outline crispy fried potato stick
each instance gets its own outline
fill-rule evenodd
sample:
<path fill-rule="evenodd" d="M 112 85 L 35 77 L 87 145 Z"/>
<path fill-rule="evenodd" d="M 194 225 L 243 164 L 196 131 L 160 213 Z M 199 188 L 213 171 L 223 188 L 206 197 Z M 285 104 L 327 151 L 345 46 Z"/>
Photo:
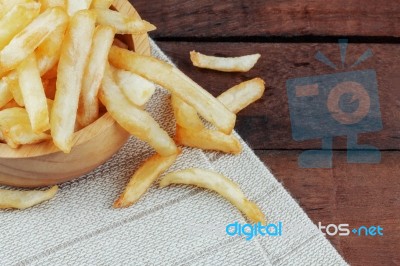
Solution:
<path fill-rule="evenodd" d="M 197 130 L 188 128 L 184 128 L 178 125 L 177 124 L 176 130 L 176 134 L 175 139 L 178 144 L 190 147 L 199 148 L 205 150 L 209 150 L 222 151 L 220 152 L 235 154 L 235 155 L 240 154 L 242 149 L 241 145 L 239 141 L 235 136 L 231 135 L 227 135 L 219 131 L 204 128 L 200 130 Z"/>
<path fill-rule="evenodd" d="M 17 68 L 19 79 L 19 83 L 24 101 L 26 109 L 28 113 L 32 129 L 36 133 L 41 133 L 50 129 L 49 116 L 47 101 L 40 75 L 36 60 L 35 54 L 33 53 L 26 58 Z"/>
<path fill-rule="evenodd" d="M 220 101 L 233 113 L 237 113 L 249 105 L 262 97 L 265 89 L 265 83 L 261 78 L 256 78 L 251 80 L 243 82 L 235 86 L 224 92 L 216 98 Z"/>
<path fill-rule="evenodd" d="M 90 7 L 92 0 L 67 0 L 67 5 L 68 15 L 72 16 L 76 14 L 75 13 L 81 10 L 86 10 Z"/>
<path fill-rule="evenodd" d="M 114 0 L 93 0 L 91 6 L 91 8 L 98 9 L 109 9 L 111 6 Z"/>
<path fill-rule="evenodd" d="M 38 47 L 35 51 L 37 60 L 38 67 L 41 75 L 42 76 L 56 66 L 60 57 L 61 49 L 64 37 L 65 31 L 67 27 L 67 23 L 65 23 L 56 28 Z"/>
<path fill-rule="evenodd" d="M 5 16 L 1 18 L 0 23 L 0 51 L 11 41 L 13 37 L 26 27 L 39 13 L 40 9 L 40 4 L 36 3 L 28 3 L 14 6 Z"/>
<path fill-rule="evenodd" d="M 29 208 L 51 199 L 55 196 L 58 190 L 58 186 L 54 186 L 48 190 L 42 191 L 35 190 L 29 191 L 24 191 L 10 190 L 0 189 L 0 209 L 19 209 L 21 210 Z"/>
<path fill-rule="evenodd" d="M 130 51 L 113 46 L 110 51 L 109 58 L 110 62 L 115 66 L 135 73 L 155 83 L 160 85 L 169 90 L 172 94 L 177 96 L 193 107 L 201 115 L 208 121 L 214 125 L 220 130 L 226 134 L 230 134 L 234 126 L 236 118 L 235 114 L 231 113 L 224 105 L 179 70 L 171 65 L 149 56 L 140 55 Z"/>
<path fill-rule="evenodd" d="M 144 20 L 140 20 L 130 17 L 132 16 L 125 15 L 116 11 L 105 9 L 95 9 L 97 16 L 97 23 L 101 25 L 110 26 L 114 28 L 118 34 L 144 34 L 148 32 L 156 29 L 156 27 L 150 23 Z"/>
<path fill-rule="evenodd" d="M 25 106 L 23 99 L 22 93 L 21 89 L 19 85 L 18 74 L 16 70 L 12 70 L 14 71 L 9 72 L 7 76 L 3 77 L 2 80 L 7 87 L 13 96 L 14 100 L 18 103 L 18 105 L 22 107 Z"/>
<path fill-rule="evenodd" d="M 158 177 L 168 169 L 176 160 L 178 154 L 174 154 L 170 156 L 165 157 L 155 154 L 144 162 L 144 163 L 135 173 L 130 180 L 124 191 L 121 195 L 115 202 L 113 206 L 115 208 L 119 208 L 128 207 L 132 205 L 138 201 L 147 191 Z"/>
<path fill-rule="evenodd" d="M 261 56 L 260 54 L 256 54 L 243 56 L 239 57 L 217 57 L 204 55 L 195 51 L 191 51 L 190 56 L 191 60 L 194 66 L 201 68 L 216 70 L 226 72 L 246 72 L 253 68 L 256 63 Z"/>
<path fill-rule="evenodd" d="M 171 99 L 171 103 L 174 111 L 174 115 L 176 120 L 177 125 L 184 128 L 191 129 L 194 131 L 199 131 L 205 128 L 204 124 L 203 123 L 197 113 L 195 109 L 186 103 L 178 97 L 172 94 Z"/>
<path fill-rule="evenodd" d="M 111 116 L 126 130 L 131 134 L 146 142 L 158 152 L 161 156 L 169 156 L 177 153 L 178 150 L 173 140 L 169 136 L 148 113 L 133 105 L 128 100 L 123 94 L 115 81 L 111 70 L 109 66 L 107 66 L 105 71 L 99 96 L 100 100 L 106 107 Z"/>
<path fill-rule="evenodd" d="M 165 187 L 171 184 L 182 184 L 193 185 L 212 190 L 216 192 L 229 201 L 248 217 L 250 221 L 256 223 L 261 222 L 262 224 L 266 224 L 266 220 L 265 216 L 257 205 L 253 202 L 249 201 L 240 189 L 238 185 L 226 177 L 218 173 L 212 171 L 195 168 L 169 173 L 161 180 L 160 185 L 161 188 Z"/>
<path fill-rule="evenodd" d="M 3 77 L 1 80 L 0 78 L 0 108 L 4 107 L 5 105 L 13 99 L 13 96 L 10 90 L 9 89 L 7 82 L 6 82 Z"/>
<path fill-rule="evenodd" d="M 13 38 L 10 42 L 0 53 L 0 75 L 2 75 L 10 70 L 14 69 L 44 41 L 49 35 L 52 32 L 60 25 L 67 23 L 68 17 L 61 7 L 55 7 L 47 10 L 38 16 L 25 28 Z"/>
<path fill-rule="evenodd" d="M 14 6 L 22 4 L 30 3 L 33 1 L 31 0 L 1 0 L 0 3 L 0 17 L 2 17 L 6 15 Z"/>
<path fill-rule="evenodd" d="M 49 8 L 54 7 L 58 7 L 56 6 L 62 7 L 65 11 L 67 7 L 67 3 L 66 0 L 39 0 L 39 2 L 41 5 L 41 10 L 42 12 L 48 9 Z"/>
<path fill-rule="evenodd" d="M 97 96 L 101 83 L 103 77 L 106 64 L 108 64 L 108 53 L 114 38 L 114 32 L 113 28 L 99 25 L 95 30 L 93 37 L 92 46 L 89 57 L 82 83 L 82 88 L 79 101 L 78 114 L 77 118 L 80 125 L 84 127 L 95 121 L 99 116 L 99 105 Z"/>
<path fill-rule="evenodd" d="M 155 85 L 151 82 L 145 79 L 138 75 L 131 72 L 111 67 L 116 81 L 119 86 L 124 94 L 128 99 L 129 101 L 138 106 L 142 106 L 146 104 L 154 93 L 156 89 Z"/>
<path fill-rule="evenodd" d="M 84 71 L 86 66 L 92 42 L 92 38 L 95 28 L 95 14 L 90 11 L 84 10 L 77 12 L 71 19 L 70 24 L 63 42 L 60 58 L 58 65 L 57 80 L 56 86 L 57 88 L 50 121 L 51 125 L 51 133 L 56 146 L 66 153 L 69 153 L 72 147 L 72 139 L 74 131 L 79 99 Z"/>

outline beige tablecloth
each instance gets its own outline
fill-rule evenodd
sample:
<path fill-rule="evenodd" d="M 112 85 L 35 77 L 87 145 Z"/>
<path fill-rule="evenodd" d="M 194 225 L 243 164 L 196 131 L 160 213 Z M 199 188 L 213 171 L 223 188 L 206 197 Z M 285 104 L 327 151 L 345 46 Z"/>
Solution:
<path fill-rule="evenodd" d="M 186 149 L 171 170 L 193 167 L 214 169 L 230 177 L 239 184 L 249 198 L 257 202 L 266 214 L 269 222 L 283 222 L 283 235 L 278 237 L 257 237 L 247 242 L 243 237 L 226 235 L 224 226 L 235 221 L 245 223 L 243 216 L 229 203 L 214 193 L 188 186 L 173 186 L 159 190 L 155 185 L 136 205 L 127 209 L 115 210 L 111 206 L 116 197 L 123 189 L 128 179 L 143 160 L 153 152 L 144 142 L 131 138 L 127 144 L 107 162 L 91 173 L 73 182 L 63 184 L 55 199 L 25 211 L 0 211 L 0 265 L 25 264 L 40 265 L 240 265 L 347 265 L 341 257 L 310 220 L 296 202 L 243 141 L 244 151 L 240 156 L 234 156 L 205 152 L 195 149 Z M 170 107 L 166 103 L 169 99 L 167 92 L 159 88 L 147 108 L 169 133 L 173 134 L 175 124 Z M 153 52 L 156 57 L 169 60 L 156 45 L 152 43 Z"/>

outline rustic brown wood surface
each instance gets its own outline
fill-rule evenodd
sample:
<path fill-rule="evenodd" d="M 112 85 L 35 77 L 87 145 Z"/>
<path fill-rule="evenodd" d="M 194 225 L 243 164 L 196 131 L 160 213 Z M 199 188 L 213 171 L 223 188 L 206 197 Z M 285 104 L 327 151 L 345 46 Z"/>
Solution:
<path fill-rule="evenodd" d="M 158 25 L 158 30 L 151 34 L 160 46 L 184 72 L 215 95 L 240 82 L 258 76 L 265 80 L 267 87 L 264 97 L 238 115 L 236 129 L 283 184 L 316 224 L 347 223 L 354 227 L 365 225 L 381 225 L 384 229 L 384 237 L 337 236 L 328 238 L 347 262 L 353 265 L 400 265 L 400 163 L 400 76 L 400 40 L 394 37 L 400 37 L 400 4 L 395 0 L 389 0 L 384 2 L 355 0 L 317 1 L 283 0 L 249 1 L 230 0 L 226 1 L 212 1 L 208 0 L 188 1 L 178 0 L 158 1 L 132 0 L 142 17 Z M 319 140 L 297 142 L 292 139 L 286 84 L 287 79 L 350 71 L 349 67 L 366 49 L 371 49 L 375 55 L 352 70 L 374 69 L 377 73 L 380 107 L 384 129 L 379 132 L 360 134 L 359 143 L 375 145 L 383 151 L 381 164 L 347 164 L 345 151 L 334 151 L 333 169 L 300 169 L 296 160 L 302 150 L 322 147 Z M 254 69 L 247 73 L 221 73 L 209 70 L 202 70 L 192 66 L 188 55 L 192 49 L 212 55 L 233 56 L 257 52 L 263 55 Z M 350 36 L 345 69 L 333 70 L 315 59 L 316 52 L 321 51 L 334 63 L 340 67 L 340 51 L 335 39 L 339 36 Z M 333 148 L 340 150 L 346 149 L 346 137 L 336 137 Z"/>

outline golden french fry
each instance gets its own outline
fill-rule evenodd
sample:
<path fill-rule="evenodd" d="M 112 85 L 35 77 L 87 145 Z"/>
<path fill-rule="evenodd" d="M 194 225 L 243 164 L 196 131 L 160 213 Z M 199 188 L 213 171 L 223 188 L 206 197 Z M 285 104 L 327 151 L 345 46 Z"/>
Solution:
<path fill-rule="evenodd" d="M 41 11 L 44 11 L 48 9 L 49 8 L 54 7 L 58 7 L 56 6 L 62 7 L 65 11 L 67 7 L 67 3 L 66 0 L 39 0 L 39 2 L 41 5 Z"/>
<path fill-rule="evenodd" d="M 0 209 L 19 209 L 21 210 L 32 207 L 41 203 L 49 200 L 53 198 L 56 194 L 58 190 L 58 186 L 54 186 L 49 189 L 44 191 L 33 190 L 31 191 L 24 191 L 10 190 L 0 189 Z"/>
<path fill-rule="evenodd" d="M 17 5 L 24 4 L 32 2 L 32 0 L 1 0 L 0 3 L 0 17 L 4 17 L 7 13 L 9 13 L 11 9 Z"/>
<path fill-rule="evenodd" d="M 152 147 L 162 156 L 169 156 L 177 153 L 177 148 L 173 140 L 169 136 L 147 112 L 140 109 L 129 102 L 123 94 L 115 81 L 111 69 L 107 65 L 102 82 L 102 84 L 99 95 L 100 100 L 106 107 L 111 116 L 126 130 L 131 134 L 142 140 L 147 142 Z"/>
<path fill-rule="evenodd" d="M 0 23 L 0 51 L 11 41 L 13 37 L 26 27 L 39 13 L 40 9 L 40 4 L 36 3 L 28 3 L 26 4 L 22 4 L 14 6 L 5 16 L 1 18 Z"/>
<path fill-rule="evenodd" d="M 204 128 L 200 130 L 197 130 L 188 128 L 184 128 L 178 125 L 177 125 L 176 129 L 176 133 L 175 140 L 178 144 L 190 147 L 199 148 L 205 150 L 211 150 L 225 152 L 225 153 L 240 154 L 242 149 L 241 145 L 239 141 L 235 136 L 231 135 L 227 135 L 219 131 Z"/>
<path fill-rule="evenodd" d="M 77 12 L 81 10 L 86 10 L 90 7 L 92 0 L 67 0 L 67 5 L 68 15 L 72 16 Z"/>
<path fill-rule="evenodd" d="M 45 131 L 50 128 L 48 108 L 47 105 L 47 101 L 40 75 L 36 60 L 35 54 L 34 53 L 29 56 L 19 65 L 17 69 L 19 78 L 19 83 L 27 112 L 28 112 L 29 117 L 32 128 L 35 133 L 40 133 Z"/>
<path fill-rule="evenodd" d="M 12 70 L 14 71 L 9 72 L 7 76 L 3 77 L 2 80 L 9 90 L 13 96 L 14 100 L 18 103 L 18 105 L 22 107 L 25 105 L 24 102 L 20 86 L 19 87 L 18 74 L 16 70 Z"/>
<path fill-rule="evenodd" d="M 171 103 L 174 111 L 174 115 L 176 120 L 177 125 L 184 128 L 191 129 L 194 131 L 200 131 L 204 129 L 205 128 L 203 123 L 197 113 L 195 109 L 186 103 L 178 97 L 172 94 L 171 99 Z"/>
<path fill-rule="evenodd" d="M 113 74 L 116 81 L 119 86 L 124 94 L 128 99 L 129 101 L 138 106 L 142 106 L 146 104 L 154 93 L 156 89 L 155 85 L 151 82 L 132 72 L 119 69 L 112 67 Z"/>
<path fill-rule="evenodd" d="M 95 15 L 92 11 L 80 10 L 72 17 L 64 39 L 58 66 L 57 81 L 56 86 L 57 88 L 50 120 L 51 126 L 51 133 L 56 146 L 66 153 L 69 153 L 72 147 L 72 141 L 77 113 L 79 98 L 84 71 L 87 63 L 92 41 L 92 37 L 95 29 Z"/>
<path fill-rule="evenodd" d="M 239 84 L 226 91 L 216 98 L 223 103 L 232 113 L 237 113 L 249 105 L 262 97 L 265 89 L 265 83 L 261 78 L 256 78 Z"/>
<path fill-rule="evenodd" d="M 222 103 L 176 68 L 169 64 L 149 56 L 140 55 L 134 52 L 113 46 L 110 50 L 109 59 L 111 63 L 118 68 L 128 70 L 168 89 L 173 94 L 177 96 L 193 107 L 203 117 L 214 125 L 220 130 L 226 134 L 230 134 L 235 124 L 236 115 L 229 111 Z"/>
<path fill-rule="evenodd" d="M 37 60 L 37 64 L 41 75 L 42 76 L 55 67 L 57 64 L 60 56 L 62 44 L 64 37 L 65 32 L 67 25 L 67 23 L 59 25 L 42 43 L 41 43 L 35 51 Z"/>
<path fill-rule="evenodd" d="M 165 187 L 171 184 L 182 184 L 193 185 L 212 190 L 216 192 L 229 201 L 248 217 L 250 221 L 256 223 L 261 222 L 262 224 L 266 224 L 266 218 L 258 206 L 253 202 L 249 201 L 240 189 L 238 185 L 226 177 L 218 173 L 212 171 L 195 168 L 169 173 L 161 180 L 160 185 L 161 188 Z"/>
<path fill-rule="evenodd" d="M 54 31 L 58 26 L 67 23 L 68 17 L 61 7 L 55 7 L 47 10 L 38 16 L 23 30 L 14 37 L 11 41 L 0 53 L 0 75 L 2 75 L 10 70 L 14 69 L 44 41 L 50 33 Z"/>
<path fill-rule="evenodd" d="M 95 121 L 99 116 L 99 105 L 97 96 L 104 73 L 105 67 L 108 62 L 108 53 L 114 38 L 114 32 L 113 28 L 99 25 L 95 30 L 93 37 L 92 46 L 88 61 L 83 78 L 82 84 L 82 88 L 80 96 L 77 119 L 81 127 L 85 127 Z"/>
<path fill-rule="evenodd" d="M 156 29 L 156 27 L 150 23 L 144 20 L 140 20 L 133 18 L 129 15 L 125 15 L 116 11 L 105 9 L 95 9 L 97 16 L 97 23 L 101 25 L 110 26 L 114 28 L 118 34 L 143 34 Z"/>
<path fill-rule="evenodd" d="M 6 82 L 3 77 L 1 80 L 0 78 L 0 108 L 4 107 L 5 105 L 13 99 L 13 96 L 10 90 L 9 89 L 7 82 Z"/>
<path fill-rule="evenodd" d="M 199 53 L 195 51 L 191 51 L 190 56 L 191 60 L 194 66 L 201 68 L 216 70 L 226 72 L 246 72 L 253 68 L 256 63 L 261 56 L 260 54 L 256 54 L 243 56 L 239 57 L 221 57 L 209 56 Z"/>
<path fill-rule="evenodd" d="M 91 8 L 98 9 L 109 9 L 112 4 L 115 1 L 113 0 L 93 0 L 91 4 Z"/>
<path fill-rule="evenodd" d="M 137 170 L 130 180 L 124 191 L 120 196 L 115 202 L 113 206 L 115 208 L 119 208 L 128 207 L 132 205 L 138 201 L 147 191 L 158 177 L 168 169 L 176 160 L 178 154 L 174 154 L 170 156 L 164 157 L 157 154 L 146 160 L 142 166 Z"/>

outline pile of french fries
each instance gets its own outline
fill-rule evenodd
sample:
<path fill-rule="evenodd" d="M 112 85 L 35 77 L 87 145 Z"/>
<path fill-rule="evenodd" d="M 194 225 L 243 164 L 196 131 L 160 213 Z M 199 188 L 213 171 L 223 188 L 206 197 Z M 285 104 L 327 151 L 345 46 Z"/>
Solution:
<path fill-rule="evenodd" d="M 180 153 L 179 145 L 236 154 L 241 153 L 241 143 L 232 133 L 236 118 L 236 113 L 262 97 L 265 88 L 264 81 L 258 78 L 244 82 L 226 91 L 216 98 L 175 67 L 158 59 L 127 50 L 123 43 L 115 39 L 115 34 L 142 34 L 155 29 L 153 25 L 143 20 L 133 19 L 111 9 L 112 0 L 0 0 L 0 141 L 14 148 L 51 139 L 59 149 L 68 154 L 73 147 L 72 138 L 74 133 L 96 121 L 101 115 L 101 104 L 119 124 L 132 135 L 148 143 L 157 153 L 144 162 L 131 179 L 123 192 L 114 203 L 115 208 L 127 207 L 137 202 L 150 187 L 176 160 Z M 173 184 L 189 184 L 214 190 L 231 202 L 252 221 L 265 223 L 265 216 L 255 204 L 247 199 L 238 186 L 228 178 L 214 172 L 194 168 L 167 174 L 161 181 L 160 186 L 164 187 Z M 155 83 L 171 92 L 171 101 L 176 121 L 176 135 L 174 140 L 143 108 L 156 90 Z M 234 58 L 218 58 L 191 52 L 191 58 L 195 66 L 222 71 L 248 71 L 255 65 L 260 54 Z M 45 191 L 16 191 L 0 190 L 0 208 L 11 208 L 24 209 L 49 199 L 57 192 L 57 186 Z M 211 125 L 205 125 L 201 117 Z"/>

